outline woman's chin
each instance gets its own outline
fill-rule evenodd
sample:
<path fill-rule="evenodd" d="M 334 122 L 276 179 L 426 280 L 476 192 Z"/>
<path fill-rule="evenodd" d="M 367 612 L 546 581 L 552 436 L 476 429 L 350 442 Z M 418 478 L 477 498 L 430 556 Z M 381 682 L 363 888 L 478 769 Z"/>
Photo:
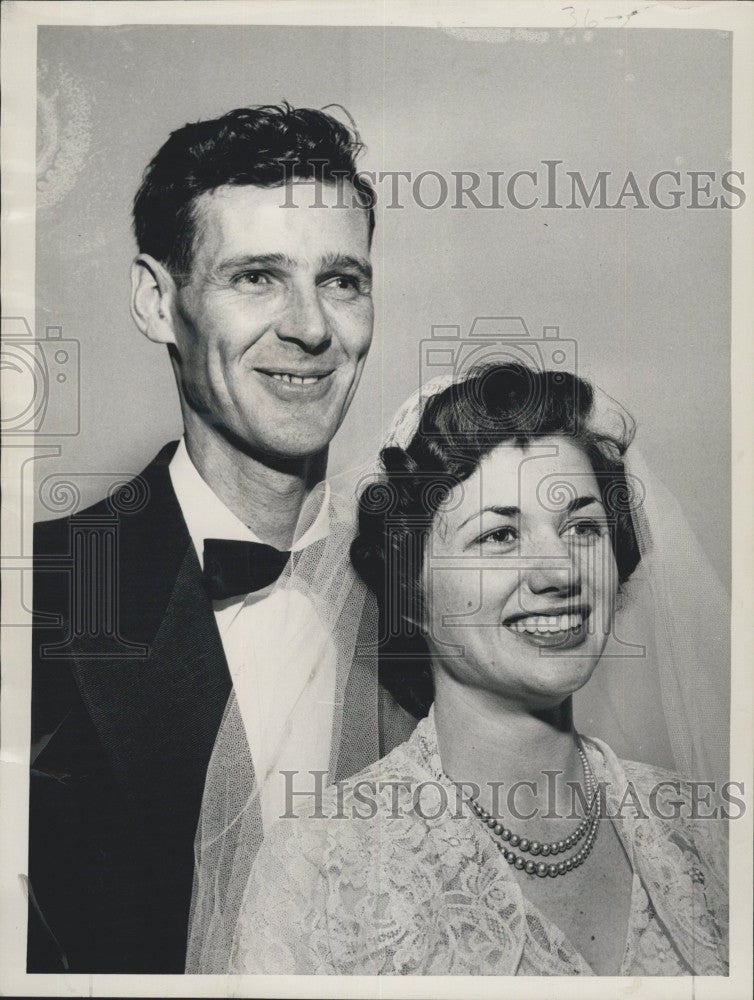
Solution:
<path fill-rule="evenodd" d="M 575 693 L 588 683 L 596 668 L 600 656 L 575 656 L 541 655 L 527 672 L 520 676 L 527 693 L 537 701 L 539 707 L 549 707 L 557 705 Z"/>

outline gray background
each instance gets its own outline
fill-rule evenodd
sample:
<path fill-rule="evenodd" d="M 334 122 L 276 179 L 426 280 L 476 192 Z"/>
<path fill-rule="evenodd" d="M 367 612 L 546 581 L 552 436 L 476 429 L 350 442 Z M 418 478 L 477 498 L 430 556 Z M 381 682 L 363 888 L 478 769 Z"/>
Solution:
<path fill-rule="evenodd" d="M 317 107 L 338 101 L 351 112 L 369 149 L 360 164 L 374 170 L 541 171 L 541 159 L 554 158 L 582 173 L 590 186 L 597 171 L 634 172 L 644 188 L 657 170 L 731 170 L 731 41 L 727 32 L 652 30 L 541 31 L 339 28 L 126 26 L 113 28 L 45 27 L 39 29 L 39 183 L 37 221 L 37 335 L 51 324 L 81 343 L 81 419 L 79 436 L 57 439 L 62 455 L 35 462 L 39 482 L 57 474 L 77 482 L 82 506 L 102 496 L 116 473 L 136 473 L 182 427 L 167 352 L 141 338 L 130 320 L 128 268 L 135 250 L 130 228 L 130 205 L 144 167 L 173 128 L 241 105 L 282 101 Z M 642 449 L 681 502 L 707 553 L 725 580 L 729 572 L 730 450 L 729 446 L 730 212 L 722 210 L 493 210 L 423 209 L 407 200 L 402 210 L 379 209 L 373 256 L 376 267 L 376 335 L 359 392 L 330 452 L 334 472 L 372 456 L 395 408 L 419 382 L 421 344 L 436 323 L 469 327 L 476 315 L 520 315 L 536 337 L 544 325 L 559 325 L 562 337 L 577 341 L 579 372 L 596 378 L 636 416 Z M 49 498 L 37 504 L 39 517 L 55 516 Z"/>

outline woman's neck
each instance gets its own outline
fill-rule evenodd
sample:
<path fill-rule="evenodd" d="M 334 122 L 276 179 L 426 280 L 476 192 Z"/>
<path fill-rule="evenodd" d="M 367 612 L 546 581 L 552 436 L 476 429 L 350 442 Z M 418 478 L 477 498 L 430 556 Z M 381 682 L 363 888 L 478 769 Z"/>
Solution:
<path fill-rule="evenodd" d="M 445 774 L 457 783 L 471 783 L 472 792 L 484 808 L 505 816 L 514 828 L 531 826 L 535 837 L 545 837 L 560 825 L 553 822 L 558 817 L 567 825 L 573 823 L 574 803 L 579 811 L 579 800 L 568 782 L 584 788 L 584 772 L 576 741 L 570 698 L 549 709 L 528 709 L 521 704 L 507 701 L 487 691 L 462 683 L 442 672 L 436 672 L 434 713 L 440 756 Z M 542 824 L 541 817 L 549 817 L 551 822 Z"/>

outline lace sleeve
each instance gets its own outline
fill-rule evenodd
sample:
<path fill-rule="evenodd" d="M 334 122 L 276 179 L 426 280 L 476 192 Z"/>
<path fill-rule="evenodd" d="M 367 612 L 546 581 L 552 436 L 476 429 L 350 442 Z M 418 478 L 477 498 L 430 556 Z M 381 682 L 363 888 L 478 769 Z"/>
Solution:
<path fill-rule="evenodd" d="M 643 801 L 653 806 L 652 822 L 637 822 L 635 845 L 640 852 L 642 874 L 652 902 L 694 971 L 698 974 L 719 974 L 720 965 L 727 966 L 728 938 L 728 834 L 726 818 L 706 818 L 700 802 L 695 803 L 691 785 L 668 772 L 633 763 L 626 763 L 626 774 L 643 793 Z"/>
<path fill-rule="evenodd" d="M 322 859 L 327 823 L 311 823 L 301 819 L 278 821 L 265 838 L 252 868 L 235 930 L 229 970 L 233 974 L 325 974 L 334 972 L 328 940 L 325 900 L 327 884 Z"/>
<path fill-rule="evenodd" d="M 691 837 L 694 853 L 699 860 L 698 867 L 692 866 L 691 876 L 694 881 L 701 883 L 707 910 L 707 918 L 719 933 L 721 954 L 727 959 L 729 935 L 729 833 L 727 820 L 722 818 L 711 820 L 699 819 L 694 822 Z"/>

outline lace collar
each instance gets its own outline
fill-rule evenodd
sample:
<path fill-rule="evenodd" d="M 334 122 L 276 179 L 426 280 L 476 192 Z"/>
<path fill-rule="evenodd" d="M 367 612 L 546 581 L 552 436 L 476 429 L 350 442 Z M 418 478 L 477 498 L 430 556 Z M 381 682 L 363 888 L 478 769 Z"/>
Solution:
<path fill-rule="evenodd" d="M 723 820 L 692 820 L 690 784 L 666 770 L 633 761 L 620 761 L 608 745 L 598 738 L 582 736 L 582 742 L 595 776 L 604 789 L 606 815 L 622 819 L 613 825 L 634 871 L 633 914 L 638 880 L 676 948 L 695 974 L 721 975 L 726 968 L 727 886 L 727 843 Z M 432 706 L 427 717 L 421 720 L 405 747 L 426 778 L 443 785 L 447 793 L 457 794 L 457 787 L 446 777 L 442 767 Z M 475 817 L 467 817 L 468 830 L 482 852 L 489 849 L 489 835 Z M 517 880 L 496 850 L 500 871 L 523 906 L 523 897 Z M 433 823 L 439 825 L 451 822 L 451 810 L 444 810 Z M 716 899 L 712 910 L 720 919 L 711 916 L 707 896 Z M 681 816 L 674 816 L 682 802 Z"/>

